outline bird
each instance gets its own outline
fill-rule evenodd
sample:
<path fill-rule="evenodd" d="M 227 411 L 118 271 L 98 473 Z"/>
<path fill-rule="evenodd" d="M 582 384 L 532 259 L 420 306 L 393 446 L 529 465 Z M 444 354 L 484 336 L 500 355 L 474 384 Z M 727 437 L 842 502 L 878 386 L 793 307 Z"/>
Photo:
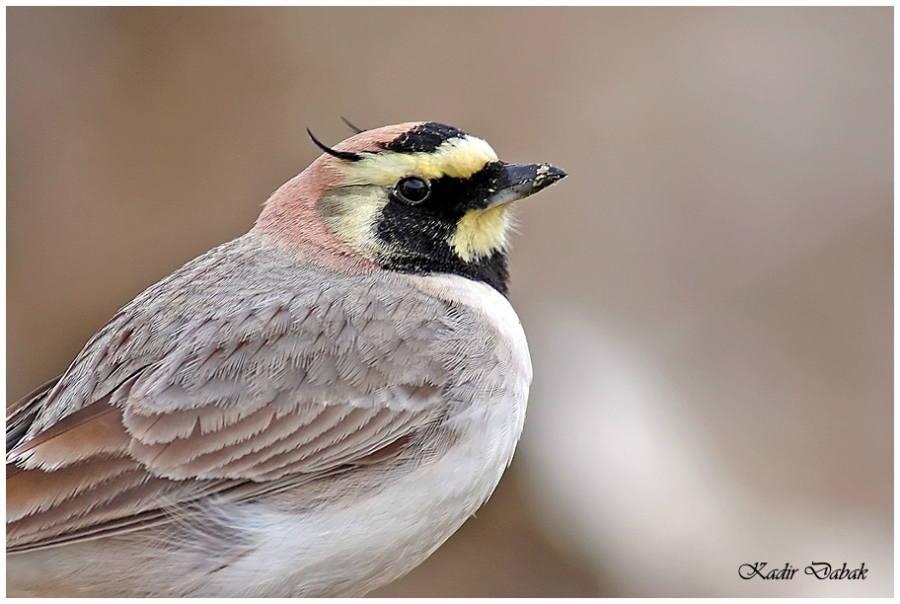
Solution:
<path fill-rule="evenodd" d="M 359 132 L 330 148 L 309 133 L 322 155 L 271 195 L 249 232 L 196 258 L 127 302 L 87 343 L 64 372 L 7 410 L 7 595 L 279 597 L 360 596 L 409 572 L 439 547 L 489 498 L 510 462 L 522 431 L 532 368 L 524 330 L 508 299 L 510 235 L 515 227 L 512 205 L 567 176 L 562 169 L 546 164 L 505 164 L 485 140 L 438 122 L 408 122 Z"/>

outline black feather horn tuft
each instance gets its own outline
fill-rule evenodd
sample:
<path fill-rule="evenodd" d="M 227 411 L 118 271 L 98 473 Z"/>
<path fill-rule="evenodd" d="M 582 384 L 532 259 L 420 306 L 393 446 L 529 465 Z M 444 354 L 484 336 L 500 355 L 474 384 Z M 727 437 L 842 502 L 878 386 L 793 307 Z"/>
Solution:
<path fill-rule="evenodd" d="M 365 130 L 358 127 L 353 124 L 348 120 L 345 117 L 341 116 L 342 121 L 352 130 L 357 134 L 359 134 L 365 131 Z"/>
<path fill-rule="evenodd" d="M 323 151 L 328 154 L 344 161 L 354 162 L 362 159 L 362 156 L 355 153 L 337 151 L 328 147 L 322 143 L 313 135 L 311 131 L 307 128 L 308 135 L 312 141 L 317 146 Z"/>

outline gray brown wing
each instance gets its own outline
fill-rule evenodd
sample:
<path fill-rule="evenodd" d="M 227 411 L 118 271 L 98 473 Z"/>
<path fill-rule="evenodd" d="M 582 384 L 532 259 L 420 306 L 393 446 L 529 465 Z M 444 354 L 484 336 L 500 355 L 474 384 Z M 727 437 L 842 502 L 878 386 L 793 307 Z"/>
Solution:
<path fill-rule="evenodd" d="M 40 411 L 46 397 L 62 376 L 57 376 L 35 389 L 17 402 L 7 408 L 6 417 L 6 449 L 7 453 L 23 439 L 31 426 L 36 416 Z"/>
<path fill-rule="evenodd" d="M 439 422 L 446 409 L 445 393 L 453 356 L 435 352 L 454 348 L 441 334 L 453 331 L 463 316 L 411 288 L 373 278 L 353 277 L 338 279 L 315 270 L 276 262 L 261 251 L 250 260 L 266 263 L 265 270 L 248 270 L 247 258 L 229 263 L 227 243 L 139 296 L 91 340 L 63 377 L 44 397 L 27 433 L 8 454 L 7 495 L 8 548 L 24 549 L 131 528 L 161 513 L 160 501 L 175 505 L 230 490 L 253 494 L 255 488 L 234 489 L 241 484 L 256 483 L 261 491 L 286 480 L 295 482 L 359 464 L 398 441 Z"/>

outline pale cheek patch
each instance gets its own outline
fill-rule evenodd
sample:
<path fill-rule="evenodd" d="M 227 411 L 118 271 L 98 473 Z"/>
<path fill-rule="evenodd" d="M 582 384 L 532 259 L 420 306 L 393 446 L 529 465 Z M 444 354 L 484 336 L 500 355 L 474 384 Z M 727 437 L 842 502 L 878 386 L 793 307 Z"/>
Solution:
<path fill-rule="evenodd" d="M 489 255 L 496 251 L 506 249 L 508 242 L 508 234 L 512 226 L 512 219 L 508 205 L 504 204 L 485 210 L 474 209 L 467 212 L 459 221 L 456 229 L 450 240 L 450 244 L 459 257 L 467 263 Z"/>
<path fill-rule="evenodd" d="M 346 187 L 334 191 L 324 196 L 319 204 L 323 221 L 330 230 L 358 250 L 371 257 L 380 247 L 375 234 L 375 227 L 378 219 L 388 201 L 387 193 L 384 189 L 372 187 Z"/>
<path fill-rule="evenodd" d="M 497 161 L 497 155 L 486 141 L 473 137 L 466 137 L 449 139 L 433 152 L 427 153 L 400 153 L 385 151 L 375 153 L 361 152 L 363 159 L 358 162 L 347 162 L 340 165 L 345 185 L 375 185 L 385 187 L 393 186 L 404 177 L 414 175 L 429 179 L 435 179 L 445 176 L 456 178 L 467 178 L 480 171 L 488 163 Z"/>

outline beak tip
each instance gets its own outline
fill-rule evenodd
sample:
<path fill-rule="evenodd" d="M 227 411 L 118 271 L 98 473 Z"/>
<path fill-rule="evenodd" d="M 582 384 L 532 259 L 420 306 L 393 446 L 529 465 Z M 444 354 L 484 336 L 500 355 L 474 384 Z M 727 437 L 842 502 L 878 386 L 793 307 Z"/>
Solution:
<path fill-rule="evenodd" d="M 564 178 L 568 175 L 565 171 L 558 167 L 547 164 L 543 164 L 538 168 L 534 186 L 542 188 L 554 183 Z"/>
<path fill-rule="evenodd" d="M 569 175 L 568 173 L 562 169 L 554 166 L 549 166 L 549 170 L 551 175 L 558 179 L 561 179 Z"/>

